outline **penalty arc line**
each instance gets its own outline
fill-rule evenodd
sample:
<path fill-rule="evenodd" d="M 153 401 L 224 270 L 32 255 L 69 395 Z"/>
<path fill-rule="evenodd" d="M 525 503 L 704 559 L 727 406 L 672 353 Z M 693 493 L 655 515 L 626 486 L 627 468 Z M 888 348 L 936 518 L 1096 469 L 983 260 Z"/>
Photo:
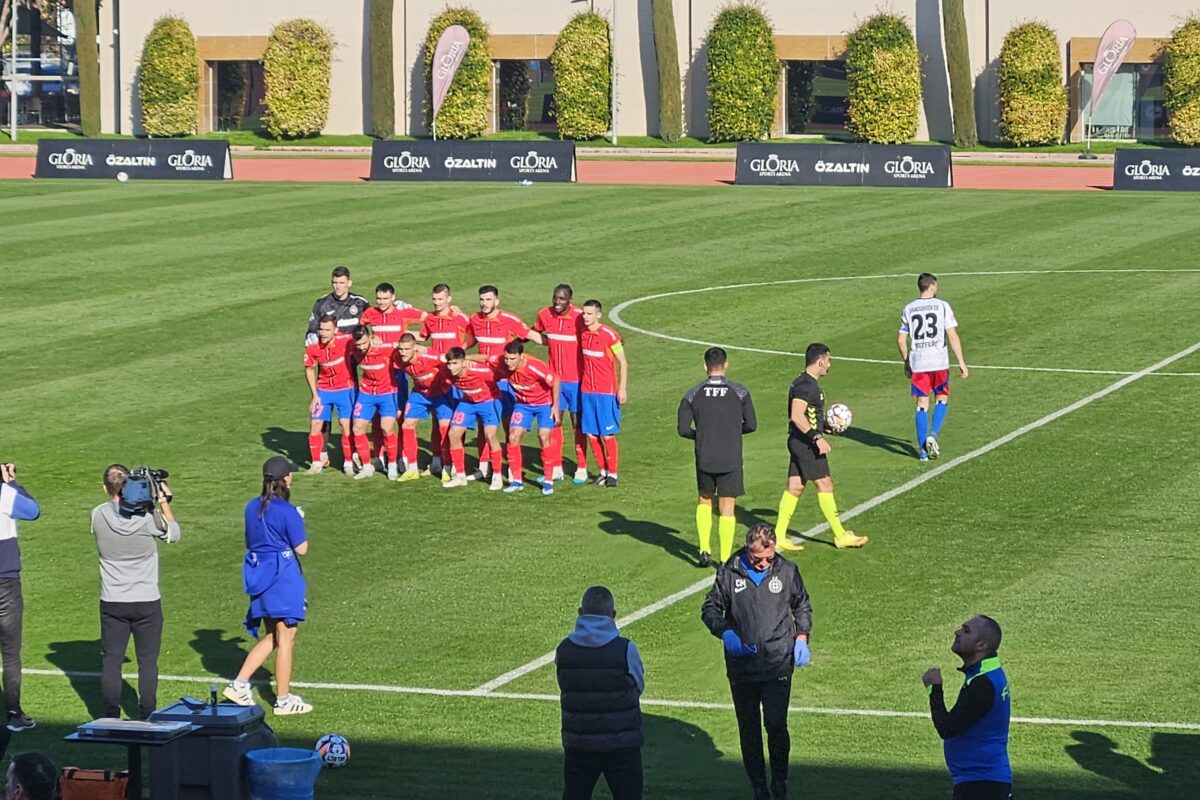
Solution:
<path fill-rule="evenodd" d="M 482 698 L 503 700 L 559 703 L 559 695 L 545 694 L 501 692 L 480 693 L 474 690 L 460 690 L 368 684 L 351 684 L 293 681 L 292 686 L 302 689 L 363 692 L 455 698 Z M 1103 727 L 1200 731 L 1200 723 L 1036 717 L 1013 717 L 1012 722 L 1022 724 L 1081 727 L 1094 728 Z M 826 707 L 790 706 L 789 713 L 827 716 L 912 719 L 928 719 L 928 712 L 881 709 L 859 709 Z M 644 706 L 681 709 L 725 711 L 733 710 L 733 704 L 729 703 L 643 698 L 640 703 Z M 66 671 L 51 669 L 26 668 L 21 671 L 24 675 L 36 676 L 98 679 L 101 673 L 93 671 Z M 218 679 L 213 676 L 193 676 L 159 675 L 160 681 L 183 683 L 211 684 Z M 136 673 L 127 673 L 121 677 L 132 680 L 137 678 Z M 264 686 L 268 681 L 252 681 Z"/>
<path fill-rule="evenodd" d="M 964 454 L 945 462 L 921 475 L 853 507 L 839 515 L 843 521 L 851 519 L 914 489 L 952 469 L 982 456 L 1018 438 L 1045 426 L 1117 391 L 1132 383 L 1200 350 L 1200 341 L 1145 368 L 1123 378 L 1085 397 Z M 699 581 L 669 596 L 616 620 L 617 627 L 623 627 L 651 615 L 710 587 L 712 583 L 711 577 Z M 555 653 L 552 651 L 470 690 L 473 694 L 485 695 L 553 662 Z M 829 530 L 829 523 L 822 523 L 801 534 L 807 539 Z"/>

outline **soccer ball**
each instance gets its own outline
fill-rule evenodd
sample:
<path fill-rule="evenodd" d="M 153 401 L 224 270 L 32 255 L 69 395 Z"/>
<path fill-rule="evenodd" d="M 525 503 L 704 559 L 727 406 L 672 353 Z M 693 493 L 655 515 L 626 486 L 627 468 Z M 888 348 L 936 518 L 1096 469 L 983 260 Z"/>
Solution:
<path fill-rule="evenodd" d="M 844 433 L 850 427 L 852 420 L 852 413 L 850 408 L 846 405 L 842 403 L 835 403 L 826 411 L 826 424 L 830 431 L 836 434 Z"/>
<path fill-rule="evenodd" d="M 351 751 L 350 744 L 346 738 L 335 733 L 323 735 L 316 744 L 315 749 L 325 766 L 333 768 L 339 768 L 345 766 L 349 759 Z"/>
<path fill-rule="evenodd" d="M 123 171 L 117 173 L 116 178 L 119 182 L 125 183 L 130 179 L 127 173 Z"/>

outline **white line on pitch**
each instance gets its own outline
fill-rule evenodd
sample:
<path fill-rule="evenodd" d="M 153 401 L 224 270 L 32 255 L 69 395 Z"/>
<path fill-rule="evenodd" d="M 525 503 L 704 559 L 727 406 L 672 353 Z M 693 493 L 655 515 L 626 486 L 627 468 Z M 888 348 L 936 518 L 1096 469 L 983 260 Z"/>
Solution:
<path fill-rule="evenodd" d="M 456 690 L 385 685 L 293 682 L 294 687 L 304 689 L 369 692 L 459 698 L 478 698 L 559 703 L 559 695 L 530 693 L 497 692 L 481 693 L 476 690 Z M 1187 730 L 1200 730 L 1200 723 L 1033 717 L 1013 717 L 1011 722 L 1025 724 L 1090 727 L 1110 727 Z M 856 716 L 878 718 L 928 718 L 928 712 L 892 710 L 792 706 L 789 713 L 834 716 Z M 732 704 L 711 702 L 642 698 L 641 705 L 652 707 L 728 711 L 734 710 Z M 41 676 L 98 678 L 100 673 L 92 671 L 64 671 L 52 669 L 23 669 L 23 674 Z M 160 681 L 205 684 L 218 683 L 222 680 L 211 676 L 191 676 L 159 675 Z M 121 677 L 132 680 L 136 678 L 136 673 L 128 673 Z M 254 681 L 263 685 L 267 681 Z"/>
<path fill-rule="evenodd" d="M 954 468 L 986 454 L 1020 437 L 1090 404 L 1132 383 L 1200 350 L 1200 341 L 1150 366 L 1123 378 L 1069 405 L 1042 417 L 988 443 L 946 462 L 898 486 L 849 509 L 840 515 L 843 521 L 849 520 L 917 487 Z M 712 577 L 699 581 L 686 588 L 617 620 L 618 627 L 622 627 L 662 610 L 711 586 Z M 477 694 L 487 694 L 552 662 L 555 655 L 552 651 L 483 684 L 471 691 Z M 801 534 L 808 539 L 829 529 L 828 523 L 822 523 Z"/>

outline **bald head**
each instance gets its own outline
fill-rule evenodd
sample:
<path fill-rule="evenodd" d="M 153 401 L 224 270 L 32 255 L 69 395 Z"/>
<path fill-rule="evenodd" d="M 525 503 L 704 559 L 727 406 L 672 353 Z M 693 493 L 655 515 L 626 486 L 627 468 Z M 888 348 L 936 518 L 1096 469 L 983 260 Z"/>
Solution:
<path fill-rule="evenodd" d="M 583 594 L 579 611 L 579 615 L 593 615 L 615 617 L 615 598 L 609 589 L 603 586 L 594 586 L 587 589 Z"/>

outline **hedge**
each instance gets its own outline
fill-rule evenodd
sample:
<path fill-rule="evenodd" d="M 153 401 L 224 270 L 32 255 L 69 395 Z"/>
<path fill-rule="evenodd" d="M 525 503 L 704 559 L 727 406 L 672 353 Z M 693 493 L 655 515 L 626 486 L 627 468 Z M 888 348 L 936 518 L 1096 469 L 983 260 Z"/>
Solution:
<path fill-rule="evenodd" d="M 139 67 L 138 91 L 144 132 L 151 137 L 165 137 L 189 135 L 196 133 L 199 104 L 199 61 L 195 38 L 187 22 L 180 17 L 164 16 L 155 22 L 145 40 Z"/>
<path fill-rule="evenodd" d="M 911 27 L 903 16 L 890 13 L 879 13 L 864 21 L 849 35 L 847 45 L 847 94 L 851 130 L 869 142 L 882 143 L 898 143 L 912 140 L 916 136 L 921 95 L 920 56 Z"/>
<path fill-rule="evenodd" d="M 594 139 L 602 136 L 611 129 L 611 54 L 608 21 L 594 12 L 582 12 L 571 19 L 561 31 L 550 58 L 555 76 L 555 104 L 558 131 L 561 137 L 573 139 Z"/>
<path fill-rule="evenodd" d="M 528 60 L 514 61 L 507 60 L 499 62 L 499 89 L 500 131 L 525 131 L 529 111 L 531 84 L 531 75 Z"/>
<path fill-rule="evenodd" d="M 814 81 L 816 73 L 816 61 L 787 61 L 786 89 L 787 93 L 787 133 L 802 133 L 806 131 L 813 118 L 816 108 L 816 102 L 814 94 Z"/>
<path fill-rule="evenodd" d="M 328 30 L 311 19 L 298 18 L 277 24 L 271 32 L 263 59 L 265 86 L 263 125 L 266 131 L 275 138 L 297 138 L 319 134 L 327 122 L 330 97 L 330 80 L 333 40 Z"/>
<path fill-rule="evenodd" d="M 759 140 L 768 137 L 774 118 L 780 65 L 776 53 L 771 23 L 757 6 L 744 4 L 725 7 L 716 17 L 708 37 L 707 55 L 709 140 L 714 142 Z"/>
<path fill-rule="evenodd" d="M 487 129 L 489 113 L 488 106 L 492 64 L 489 47 L 489 30 L 476 11 L 468 7 L 446 8 L 432 20 L 425 39 L 423 58 L 425 91 L 423 105 L 426 127 L 433 128 L 432 90 L 433 62 L 438 40 L 447 27 L 457 24 L 466 29 L 471 37 L 468 48 L 438 113 L 436 131 L 438 137 L 463 139 L 481 135 Z"/>
<path fill-rule="evenodd" d="M 1165 47 L 1166 59 L 1164 81 L 1165 104 L 1168 114 L 1168 122 L 1173 139 L 1183 144 L 1192 145 L 1200 144 L 1200 18 L 1189 15 L 1172 33 Z"/>
<path fill-rule="evenodd" d="M 943 24 L 947 66 L 950 88 L 955 146 L 972 147 L 979 143 L 974 109 L 973 86 L 970 62 L 967 29 L 965 17 L 964 0 L 943 0 Z"/>
<path fill-rule="evenodd" d="M 659 135 L 664 141 L 677 142 L 683 135 L 683 115 L 677 38 L 672 0 L 651 0 L 651 7 L 658 80 L 659 118 Z"/>
<path fill-rule="evenodd" d="M 998 71 L 1001 110 L 1000 123 L 1001 134 L 1006 141 L 1021 146 L 1058 143 L 1062 140 L 1067 118 L 1068 102 L 1063 76 L 1059 45 L 1055 32 L 1044 23 L 1032 21 L 1021 24 L 1009 31 L 1000 50 Z"/>
<path fill-rule="evenodd" d="M 394 0 L 369 0 L 369 61 L 371 134 L 380 139 L 391 138 L 395 133 L 395 118 L 393 44 L 393 22 Z"/>
<path fill-rule="evenodd" d="M 98 19 L 97 0 L 75 0 L 74 11 L 76 26 L 77 56 L 79 75 L 81 128 L 84 137 L 97 137 L 101 130 L 101 107 L 98 45 L 93 44 L 97 41 L 98 31 Z"/>

